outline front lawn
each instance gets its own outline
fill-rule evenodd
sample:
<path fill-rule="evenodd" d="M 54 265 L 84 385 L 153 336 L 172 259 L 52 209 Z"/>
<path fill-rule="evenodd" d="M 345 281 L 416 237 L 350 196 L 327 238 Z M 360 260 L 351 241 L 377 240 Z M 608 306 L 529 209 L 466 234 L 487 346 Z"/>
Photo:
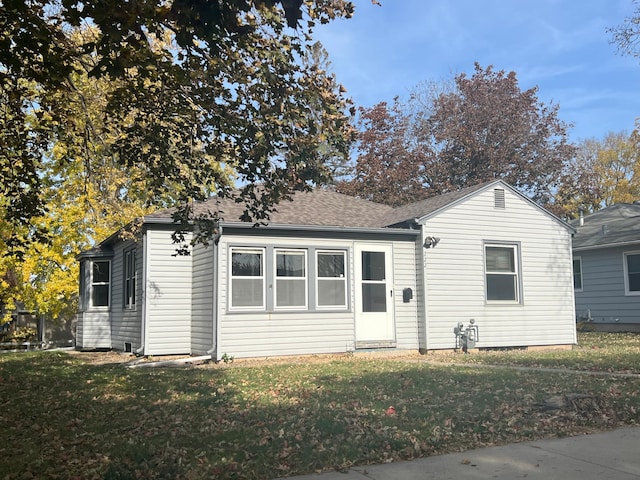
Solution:
<path fill-rule="evenodd" d="M 86 362 L 83 356 L 58 351 L 0 355 L 0 418 L 4 432 L 0 448 L 0 478 L 176 479 L 235 478 L 265 479 L 330 469 L 345 469 L 353 465 L 405 459 L 510 442 L 585 433 L 640 422 L 640 378 L 582 375 L 426 363 L 427 357 L 390 358 L 355 355 L 301 358 L 272 362 L 256 361 L 183 368 L 127 369 L 121 364 L 95 364 Z M 579 366 L 606 357 L 605 353 L 620 346 L 604 335 L 597 349 L 581 348 L 568 353 L 559 366 Z M 570 394 L 562 408 L 550 408 L 547 399 Z M 626 337 L 629 349 L 639 348 L 640 337 Z M 540 351 L 532 356 L 531 364 L 546 364 Z M 596 342 L 597 335 L 589 334 L 589 341 Z"/>

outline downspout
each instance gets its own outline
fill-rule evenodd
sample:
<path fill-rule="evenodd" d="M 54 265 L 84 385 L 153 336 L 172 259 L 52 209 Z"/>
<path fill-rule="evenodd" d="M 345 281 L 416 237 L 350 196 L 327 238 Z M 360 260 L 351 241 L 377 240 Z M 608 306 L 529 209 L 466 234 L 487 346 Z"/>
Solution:
<path fill-rule="evenodd" d="M 146 293 L 147 289 L 147 272 L 148 262 L 147 253 L 148 249 L 147 244 L 147 232 L 145 232 L 142 237 L 143 251 L 142 281 L 141 304 L 142 302 L 141 321 L 141 346 L 133 352 L 137 355 L 145 355 L 145 344 L 147 333 L 147 297 Z"/>
<path fill-rule="evenodd" d="M 427 271 L 426 252 L 423 246 L 425 241 L 425 225 L 417 222 L 418 219 L 413 220 L 420 225 L 420 234 L 417 247 L 420 253 L 420 274 L 422 277 L 422 303 L 423 307 L 420 313 L 422 315 L 423 333 L 421 341 L 423 342 L 423 347 L 420 352 L 424 354 L 428 352 L 428 325 L 429 321 L 428 317 L 427 276 Z"/>
<path fill-rule="evenodd" d="M 219 270 L 219 249 L 218 245 L 222 234 L 223 227 L 219 225 L 218 233 L 214 235 L 213 241 L 213 246 L 214 250 L 213 255 L 214 259 L 212 272 L 213 278 L 212 307 L 212 348 L 206 352 L 210 355 L 212 360 L 217 361 L 217 348 L 219 336 L 219 319 L 218 298 L 219 280 L 218 276 Z"/>

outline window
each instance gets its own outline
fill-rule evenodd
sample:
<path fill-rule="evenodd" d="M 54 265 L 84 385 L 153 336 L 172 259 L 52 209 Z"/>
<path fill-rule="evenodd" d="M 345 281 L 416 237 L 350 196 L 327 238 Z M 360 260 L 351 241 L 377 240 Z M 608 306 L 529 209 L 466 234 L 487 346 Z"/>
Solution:
<path fill-rule="evenodd" d="M 636 252 L 632 253 L 625 253 L 624 256 L 625 281 L 626 293 L 628 295 L 640 295 L 640 252 Z"/>
<path fill-rule="evenodd" d="M 305 250 L 283 250 L 275 249 L 275 308 L 294 309 L 307 308 L 307 282 L 306 267 L 307 259 Z"/>
<path fill-rule="evenodd" d="M 385 257 L 385 252 L 379 251 L 363 251 L 361 259 L 362 271 L 362 312 L 387 312 L 386 278 Z"/>
<path fill-rule="evenodd" d="M 125 252 L 124 259 L 124 307 L 130 309 L 135 308 L 136 300 L 136 253 L 134 248 Z"/>
<path fill-rule="evenodd" d="M 91 307 L 109 307 L 110 289 L 110 261 L 107 260 L 103 261 L 92 261 L 91 282 Z"/>
<path fill-rule="evenodd" d="M 347 303 L 346 299 L 347 295 L 346 262 L 346 252 L 342 251 L 316 251 L 316 260 L 317 284 L 316 288 L 318 308 L 347 308 Z"/>
<path fill-rule="evenodd" d="M 265 309 L 264 256 L 264 249 L 253 249 L 231 248 L 231 259 L 230 308 L 255 309 Z"/>
<path fill-rule="evenodd" d="M 577 292 L 582 290 L 582 276 L 581 257 L 577 257 L 573 259 L 573 280 L 574 288 Z"/>
<path fill-rule="evenodd" d="M 519 302 L 519 285 L 517 259 L 518 261 L 517 245 L 485 245 L 485 264 L 486 286 L 486 297 L 487 301 L 506 302 Z"/>

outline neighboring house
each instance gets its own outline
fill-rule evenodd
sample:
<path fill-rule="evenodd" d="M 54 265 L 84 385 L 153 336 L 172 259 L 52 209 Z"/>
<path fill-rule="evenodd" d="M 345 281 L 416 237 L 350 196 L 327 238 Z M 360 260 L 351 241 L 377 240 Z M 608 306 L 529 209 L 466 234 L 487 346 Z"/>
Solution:
<path fill-rule="evenodd" d="M 577 315 L 579 320 L 591 321 L 597 330 L 608 331 L 640 331 L 640 204 L 616 204 L 574 221 L 577 231 L 573 241 L 574 267 L 574 283 Z"/>
<path fill-rule="evenodd" d="M 479 330 L 478 348 L 572 345 L 576 342 L 571 251 L 572 228 L 500 180 L 397 208 L 393 208 L 329 191 L 298 193 L 278 206 L 268 225 L 258 227 L 238 221 L 242 207 L 231 200 L 212 199 L 194 206 L 195 212 L 219 210 L 226 220 L 219 225 L 220 233 L 208 248 L 197 244 L 189 256 L 175 256 L 170 210 L 145 216 L 140 241 L 121 240 L 117 233 L 81 256 L 81 301 L 77 332 L 77 348 L 110 348 L 148 355 L 177 354 L 248 357 L 347 352 L 362 349 L 393 349 L 416 350 L 452 349 L 456 346 L 454 328 L 460 322 L 466 325 L 474 318 Z"/>

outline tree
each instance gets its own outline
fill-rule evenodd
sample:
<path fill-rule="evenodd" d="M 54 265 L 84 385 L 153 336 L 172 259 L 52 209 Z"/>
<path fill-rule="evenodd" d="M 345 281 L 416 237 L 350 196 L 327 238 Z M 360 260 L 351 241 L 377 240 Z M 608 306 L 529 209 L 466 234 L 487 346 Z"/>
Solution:
<path fill-rule="evenodd" d="M 576 157 L 571 163 L 558 194 L 558 203 L 563 206 L 563 217 L 576 217 L 578 212 L 581 207 L 587 212 L 593 212 L 605 207 L 618 203 L 632 203 L 640 198 L 640 153 L 637 134 L 624 132 L 609 132 L 602 140 L 592 139 L 585 140 L 578 145 Z"/>
<path fill-rule="evenodd" d="M 219 165 L 231 167 L 244 185 L 240 197 L 248 202 L 247 216 L 263 220 L 275 203 L 295 189 L 307 189 L 312 183 L 325 181 L 326 173 L 318 159 L 317 145 L 324 142 L 346 155 L 349 149 L 351 129 L 343 94 L 323 71 L 300 60 L 309 51 L 314 24 L 352 15 L 353 5 L 345 0 L 224 0 L 209 2 L 142 0 L 129 1 L 8 0 L 0 11 L 0 96 L 3 100 L 0 115 L 0 192 L 6 200 L 2 206 L 6 221 L 13 225 L 27 224 L 46 209 L 42 191 L 42 162 L 51 144 L 67 129 L 75 125 L 55 100 L 57 94 L 74 90 L 72 75 L 85 72 L 92 77 L 118 81 L 106 97 L 107 129 L 115 140 L 111 153 L 113 160 L 136 172 L 150 198 L 164 198 L 169 192 L 181 206 L 174 217 L 184 227 L 191 217 L 190 201 L 206 198 L 212 191 L 229 196 Z M 90 25 L 98 33 L 75 40 L 69 36 L 80 27 Z M 88 149 L 94 148 L 97 138 L 90 129 L 84 132 Z M 25 239 L 12 236 L 7 244 L 16 246 Z M 93 62 L 83 63 L 89 54 Z"/>
<path fill-rule="evenodd" d="M 357 150 L 359 154 L 351 178 L 337 183 L 337 191 L 354 196 L 359 196 L 368 200 L 395 206 L 405 204 L 425 198 L 427 191 L 423 186 L 421 169 L 423 165 L 422 158 L 411 145 L 410 130 L 410 118 L 404 111 L 397 97 L 391 107 L 384 101 L 371 108 L 360 108 L 359 125 L 361 129 Z"/>
<path fill-rule="evenodd" d="M 551 205 L 565 165 L 573 157 L 574 148 L 567 140 L 567 125 L 558 118 L 558 105 L 544 105 L 537 97 L 537 88 L 521 91 L 514 72 L 494 71 L 490 65 L 486 70 L 476 63 L 472 77 L 462 74 L 455 76 L 453 89 L 429 87 L 428 91 L 416 90 L 407 105 L 398 104 L 394 108 L 392 130 L 387 122 L 369 122 L 361 137 L 363 154 L 357 158 L 356 172 L 380 169 L 385 170 L 367 182 L 361 182 L 357 172 L 352 183 L 352 193 L 365 196 L 377 195 L 379 199 L 389 198 L 392 204 L 408 189 L 412 192 L 410 198 L 416 199 L 424 195 L 432 196 L 491 180 L 500 178 L 517 187 L 545 206 Z M 393 144 L 394 164 L 383 162 L 384 154 L 372 146 Z M 401 181 L 393 177 L 389 168 L 407 172 Z M 381 106 L 364 111 L 364 118 L 374 115 Z M 427 189 L 424 194 L 420 193 L 421 188 Z"/>

